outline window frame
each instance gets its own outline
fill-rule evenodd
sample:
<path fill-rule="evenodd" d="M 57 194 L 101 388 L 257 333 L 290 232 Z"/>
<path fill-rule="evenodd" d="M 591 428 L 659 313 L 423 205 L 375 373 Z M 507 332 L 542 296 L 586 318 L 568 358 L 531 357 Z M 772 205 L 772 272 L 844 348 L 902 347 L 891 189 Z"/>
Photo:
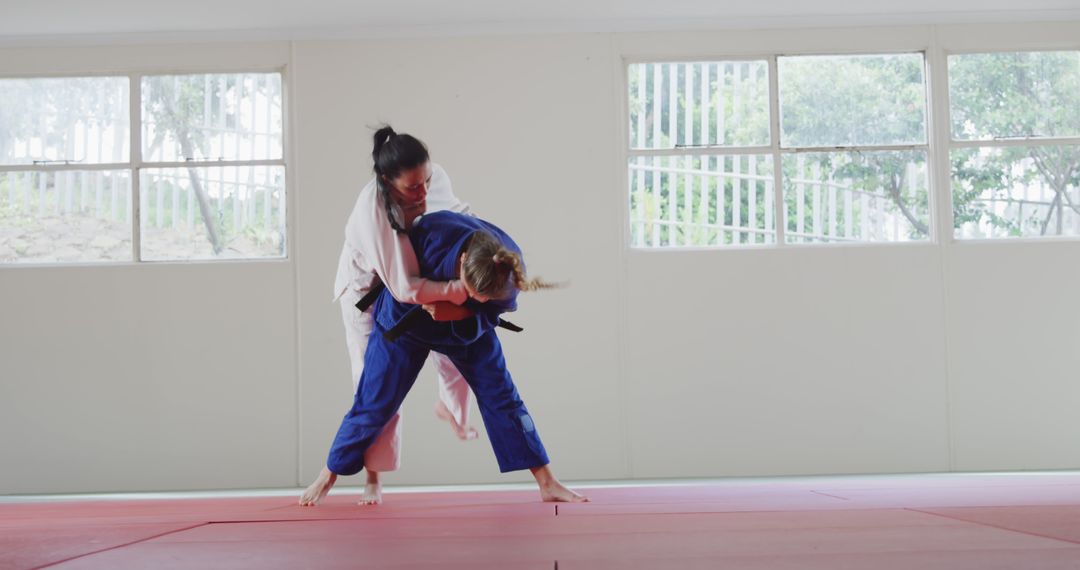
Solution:
<path fill-rule="evenodd" d="M 628 189 L 628 172 L 630 159 L 636 157 L 650 158 L 655 157 L 685 157 L 771 156 L 773 160 L 774 211 L 773 216 L 775 228 L 772 233 L 774 244 L 760 243 L 711 246 L 635 246 L 630 243 L 629 234 L 625 242 L 631 249 L 646 250 L 680 250 L 704 249 L 709 250 L 742 247 L 752 248 L 771 247 L 782 238 L 783 234 L 779 229 L 783 203 L 777 203 L 775 196 L 777 180 L 776 169 L 777 134 L 774 130 L 774 122 L 778 120 L 778 115 L 774 116 L 775 104 L 774 100 L 775 56 L 742 55 L 728 57 L 715 57 L 640 59 L 623 59 L 623 111 L 620 119 L 625 136 L 621 137 L 624 180 L 623 189 Z M 673 148 L 659 149 L 633 148 L 630 143 L 629 122 L 629 75 L 631 66 L 639 64 L 665 64 L 761 62 L 765 61 L 767 65 L 769 92 L 769 128 L 770 144 L 756 146 L 708 145 L 680 146 L 676 144 Z M 625 228 L 629 231 L 634 222 L 630 217 L 628 196 L 624 196 L 627 211 Z"/>
<path fill-rule="evenodd" d="M 944 110 L 942 124 L 938 128 L 944 133 L 941 147 L 945 166 L 943 175 L 947 181 L 948 216 L 949 220 L 947 238 L 949 242 L 973 244 L 988 243 L 1011 243 L 1034 242 L 1042 243 L 1063 242 L 1080 242 L 1080 234 L 1074 235 L 979 237 L 957 237 L 953 219 L 952 175 L 951 162 L 952 151 L 960 149 L 1001 148 L 1033 146 L 1073 146 L 1080 147 L 1080 135 L 1065 137 L 1042 137 L 1036 136 L 1014 137 L 997 137 L 990 139 L 956 139 L 952 131 L 952 109 L 950 77 L 948 73 L 949 58 L 955 56 L 989 54 L 1075 52 L 1080 56 L 1080 43 L 1070 46 L 1043 46 L 1039 47 L 1021 46 L 1009 47 L 941 50 L 942 83 L 943 87 L 940 97 Z"/>
<path fill-rule="evenodd" d="M 293 179 L 288 164 L 291 153 L 290 102 L 290 78 L 287 64 L 271 65 L 242 65 L 217 68 L 210 66 L 179 68 L 150 66 L 124 71 L 76 71 L 57 73 L 0 73 L 0 80 L 17 79 L 27 80 L 100 77 L 127 78 L 129 102 L 129 156 L 127 162 L 83 164 L 64 160 L 62 164 L 36 164 L 0 165 L 0 174 L 11 172 L 128 171 L 131 178 L 131 233 L 132 255 L 130 260 L 27 263 L 0 263 L 0 269 L 16 268 L 95 267 L 160 264 L 243 263 L 268 263 L 289 261 L 291 257 L 292 195 Z M 201 167 L 226 167 L 256 166 L 280 166 L 285 174 L 285 223 L 283 239 L 283 255 L 271 257 L 212 259 L 205 258 L 191 259 L 143 260 L 141 254 L 141 173 L 143 169 Z M 144 161 L 142 143 L 143 123 L 142 78 L 147 77 L 181 75 L 277 74 L 281 77 L 281 153 L 280 159 L 244 160 L 226 160 Z"/>
<path fill-rule="evenodd" d="M 773 163 L 773 214 L 774 226 L 772 243 L 743 243 L 712 246 L 636 246 L 631 241 L 632 213 L 629 208 L 629 197 L 624 194 L 624 247 L 634 251 L 711 251 L 737 249 L 771 249 L 793 247 L 847 247 L 914 246 L 937 244 L 941 241 L 939 191 L 940 186 L 935 173 L 936 156 L 934 106 L 932 50 L 928 46 L 920 48 L 888 48 L 851 51 L 837 50 L 779 51 L 762 54 L 751 53 L 708 56 L 622 57 L 620 127 L 622 178 L 621 190 L 629 191 L 629 161 L 635 157 L 674 156 L 697 156 L 770 155 Z M 921 54 L 923 61 L 925 144 L 783 147 L 780 140 L 780 118 L 778 60 L 784 57 L 904 55 Z M 860 151 L 922 151 L 926 153 L 929 218 L 927 239 L 921 240 L 897 241 L 831 241 L 787 242 L 787 220 L 784 214 L 783 156 L 803 153 L 854 152 Z M 630 69 L 632 65 L 763 61 L 767 62 L 769 114 L 769 146 L 734 146 L 712 145 L 679 146 L 663 149 L 633 148 L 630 139 Z"/>

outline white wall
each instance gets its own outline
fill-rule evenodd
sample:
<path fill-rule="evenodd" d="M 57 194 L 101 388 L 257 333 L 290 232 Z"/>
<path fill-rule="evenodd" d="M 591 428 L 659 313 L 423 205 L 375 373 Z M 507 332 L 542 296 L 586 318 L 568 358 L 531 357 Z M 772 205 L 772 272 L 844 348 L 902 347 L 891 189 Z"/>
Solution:
<path fill-rule="evenodd" d="M 458 194 L 520 241 L 535 275 L 573 281 L 569 289 L 526 296 L 515 319 L 527 332 L 502 335 L 512 371 L 562 477 L 572 479 L 1067 468 L 1080 467 L 1077 372 L 1080 368 L 1080 323 L 1075 304 L 1080 242 L 967 243 L 664 252 L 625 248 L 622 58 L 945 48 L 1080 48 L 1080 23 L 1041 25 L 932 27 L 370 40 L 77 50 L 29 50 L 0 52 L 0 72 L 83 70 L 101 60 L 115 66 L 284 64 L 289 78 L 293 151 L 290 157 L 290 260 L 264 263 L 1 269 L 0 381 L 0 493 L 289 486 L 314 476 L 349 400 L 350 385 L 339 308 L 328 301 L 344 224 L 356 192 L 370 176 L 370 131 L 362 127 L 384 121 L 423 138 L 450 173 Z M 435 377 L 426 370 L 405 407 L 405 463 L 391 483 L 444 483 L 524 480 L 527 475 L 499 476 L 486 441 L 461 444 L 431 415 Z"/>
<path fill-rule="evenodd" d="M 288 486 L 296 483 L 297 441 L 296 292 L 293 260 L 253 262 L 1 268 L 0 276 L 0 493 L 20 493 L 264 487 Z M 218 69 L 284 66 L 288 61 L 288 44 L 118 47 L 114 48 L 6 50 L 0 55 L 0 73 L 8 75 L 100 71 Z"/>

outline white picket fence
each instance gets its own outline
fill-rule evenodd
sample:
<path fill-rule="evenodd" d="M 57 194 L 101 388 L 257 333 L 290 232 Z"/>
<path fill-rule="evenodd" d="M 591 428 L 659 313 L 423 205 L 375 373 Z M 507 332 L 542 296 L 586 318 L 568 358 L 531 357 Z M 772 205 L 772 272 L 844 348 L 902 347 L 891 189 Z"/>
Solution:
<path fill-rule="evenodd" d="M 0 187 L 7 189 L 6 195 L 0 192 L 0 204 L 5 207 L 5 215 L 42 218 L 53 217 L 64 217 L 73 215 L 90 216 L 100 219 L 127 222 L 131 222 L 129 171 L 69 171 L 32 172 L 27 171 L 0 173 Z"/>
<path fill-rule="evenodd" d="M 1068 189 L 1060 206 L 1056 202 L 1056 192 L 1042 177 L 1038 177 L 1029 184 L 1015 184 L 1005 196 L 993 195 L 972 201 L 977 205 L 981 205 L 983 211 L 1015 225 L 1015 230 L 990 223 L 989 215 L 985 215 L 976 223 L 971 222 L 957 226 L 955 234 L 957 238 L 996 238 L 1010 236 L 1010 231 L 1018 233 L 1021 237 L 1037 237 L 1047 235 L 1058 235 L 1079 236 L 1080 230 L 1080 188 L 1074 187 Z M 1034 161 L 1029 158 L 1020 161 L 1013 166 L 1013 174 L 1018 176 L 1034 169 Z"/>
<path fill-rule="evenodd" d="M 739 244 L 772 244 L 776 240 L 774 177 L 771 156 L 734 155 L 725 157 L 635 157 L 629 163 L 632 245 L 639 247 L 705 246 Z M 788 243 L 817 242 L 901 241 L 911 239 L 912 225 L 898 209 L 892 197 L 883 189 L 868 191 L 851 187 L 848 182 L 832 180 L 818 162 L 798 153 L 793 158 L 798 176 L 785 180 L 784 196 L 785 236 Z M 925 171 L 916 164 L 910 164 L 901 196 L 917 219 L 929 217 L 916 207 L 916 194 L 925 191 Z M 698 168 L 687 168 L 685 164 L 695 164 Z M 702 162 L 708 163 L 709 168 L 700 168 Z"/>
<path fill-rule="evenodd" d="M 266 229 L 285 228 L 285 194 L 280 183 L 284 173 L 280 166 L 248 166 L 242 167 L 194 168 L 209 197 L 212 211 L 219 217 L 217 221 L 225 221 L 236 229 L 254 226 Z M 141 208 L 150 214 L 143 219 L 143 227 L 168 228 L 192 228 L 203 223 L 188 169 L 144 170 L 141 185 Z"/>

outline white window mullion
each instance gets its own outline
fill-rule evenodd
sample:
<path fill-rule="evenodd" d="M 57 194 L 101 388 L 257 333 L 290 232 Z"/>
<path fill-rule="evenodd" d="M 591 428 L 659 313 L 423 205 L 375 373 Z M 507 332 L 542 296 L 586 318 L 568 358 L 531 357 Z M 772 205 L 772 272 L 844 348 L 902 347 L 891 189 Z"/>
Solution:
<path fill-rule="evenodd" d="M 142 125 L 141 92 L 141 75 L 132 73 L 129 77 L 129 90 L 130 136 L 131 144 L 129 152 L 131 187 L 132 194 L 130 207 L 132 228 L 132 261 L 137 262 L 141 261 L 141 193 L 140 166 L 142 158 Z"/>
<path fill-rule="evenodd" d="M 285 166 L 285 161 L 281 159 L 269 159 L 267 160 L 202 160 L 180 161 L 158 162 L 150 162 L 140 163 L 140 168 L 178 168 L 201 167 L 244 166 Z"/>
<path fill-rule="evenodd" d="M 699 141 L 701 145 L 710 145 L 710 122 L 711 90 L 710 65 L 707 61 L 700 65 L 701 70 L 700 93 L 701 108 L 700 117 L 700 136 Z M 698 203 L 698 213 L 696 223 L 705 230 L 709 221 L 710 202 L 709 197 L 709 188 L 712 183 L 712 179 L 705 175 L 701 175 L 698 180 L 700 195 Z M 699 163 L 702 171 L 708 171 L 711 160 L 708 156 L 700 156 Z"/>
<path fill-rule="evenodd" d="M 787 147 L 782 149 L 783 152 L 794 153 L 824 153 L 857 152 L 894 151 L 901 151 L 928 150 L 928 144 L 903 144 L 901 145 L 870 145 L 848 146 L 809 146 Z"/>
<path fill-rule="evenodd" d="M 931 144 L 927 157 L 927 164 L 929 171 L 930 216 L 931 226 L 930 239 L 943 244 L 954 240 L 954 216 L 952 204 L 950 147 L 949 143 L 951 126 L 949 111 L 949 100 L 946 55 L 939 46 L 934 45 L 927 51 L 929 112 L 928 117 Z"/>
<path fill-rule="evenodd" d="M 725 122 L 726 104 L 725 106 L 727 88 L 726 83 L 726 77 L 727 63 L 723 62 L 718 62 L 716 66 L 716 84 L 717 102 L 715 112 L 714 133 L 715 145 L 720 146 L 724 144 L 725 140 Z"/>
<path fill-rule="evenodd" d="M 795 231 L 801 238 L 806 238 L 805 227 L 805 195 L 806 173 L 805 157 L 800 155 L 796 155 L 795 178 L 792 180 L 795 193 Z M 807 241 L 804 239 L 801 242 Z"/>
<path fill-rule="evenodd" d="M 12 164 L 0 166 L 0 173 L 13 172 L 52 172 L 75 171 L 124 171 L 131 168 L 186 168 L 190 166 L 285 166 L 285 161 L 281 159 L 234 161 L 201 160 L 195 161 L 145 162 L 136 162 L 136 158 L 130 162 L 113 162 L 102 164 L 85 164 L 74 162 L 39 164 Z M 682 155 L 688 153 L 695 153 L 688 151 L 672 151 L 669 153 Z M 643 151 L 634 152 L 654 153 L 658 151 Z M 133 155 L 137 150 L 132 150 Z"/>
<path fill-rule="evenodd" d="M 700 87 L 701 95 L 701 116 L 700 120 L 701 130 L 699 144 L 703 146 L 707 146 L 711 144 L 710 137 L 710 114 L 711 98 L 712 94 L 711 90 L 710 63 L 703 63 L 701 66 L 701 83 Z"/>
<path fill-rule="evenodd" d="M 641 246 L 645 245 L 646 223 L 646 215 L 647 209 L 645 205 L 646 196 L 645 187 L 645 177 L 644 170 L 639 169 L 636 174 L 634 190 L 637 200 L 637 212 L 635 217 L 637 222 L 637 238 L 634 245 Z M 646 66 L 642 65 L 638 67 L 637 83 L 638 87 L 638 99 L 642 110 L 647 112 L 647 95 Z M 640 112 L 637 123 L 636 140 L 637 147 L 645 147 L 646 129 L 645 120 L 648 113 Z M 635 164 L 644 165 L 645 159 L 635 159 Z"/>
<path fill-rule="evenodd" d="M 948 145 L 952 148 L 1012 147 L 1043 146 L 1067 146 L 1080 145 L 1080 137 L 1029 137 L 1001 138 L 977 140 L 950 140 L 946 132 Z M 947 92 L 943 95 L 945 105 L 948 105 L 948 96 Z"/>
<path fill-rule="evenodd" d="M 662 137 L 662 89 L 663 65 L 657 64 L 653 66 L 653 118 L 652 141 L 653 146 L 659 145 Z M 656 210 L 651 225 L 652 229 L 650 245 L 656 248 L 660 245 L 659 241 L 660 227 L 658 223 L 660 216 L 660 187 L 661 183 L 659 169 L 661 162 L 660 157 L 653 155 L 652 165 L 656 170 L 652 170 L 651 185 L 653 206 Z"/>
<path fill-rule="evenodd" d="M 679 64 L 670 64 L 668 67 L 668 117 L 668 130 L 669 144 L 673 147 L 678 146 L 678 94 L 677 79 Z"/>
<path fill-rule="evenodd" d="M 67 171 L 92 171 L 115 170 L 128 170 L 131 166 L 131 162 L 96 164 L 86 164 L 69 162 L 62 163 L 32 164 L 28 165 L 24 164 L 0 166 L 0 173 L 7 172 L 44 172 Z"/>
<path fill-rule="evenodd" d="M 712 156 L 717 154 L 734 155 L 758 155 L 770 152 L 773 148 L 769 146 L 751 146 L 741 147 L 719 146 L 709 145 L 711 146 L 696 146 L 690 147 L 680 146 L 675 148 L 663 149 L 645 149 L 639 148 L 631 149 L 632 153 L 644 156 L 675 156 L 679 157 L 688 156 Z"/>
<path fill-rule="evenodd" d="M 769 69 L 770 117 L 770 145 L 773 161 L 773 177 L 774 213 L 775 245 L 782 248 L 785 244 L 786 220 L 784 214 L 784 204 L 782 162 L 780 147 L 778 69 L 776 56 L 770 56 L 768 62 Z"/>
<path fill-rule="evenodd" d="M 681 65 L 672 63 L 668 67 L 668 137 L 670 146 L 678 146 L 678 122 L 679 118 L 678 105 L 678 70 Z M 678 228 L 676 224 L 677 204 L 677 182 L 679 178 L 675 175 L 669 174 L 661 178 L 666 178 L 668 185 L 668 193 L 667 197 L 668 207 L 668 236 L 667 245 L 678 245 L 676 238 Z M 682 162 L 678 159 L 669 158 L 666 162 L 669 167 L 677 160 L 677 164 Z"/>
<path fill-rule="evenodd" d="M 757 230 L 757 221 L 758 201 L 757 203 L 756 157 L 748 157 L 747 164 L 747 197 L 748 201 L 747 216 L 747 228 L 753 230 Z M 757 234 L 751 231 L 746 234 L 746 238 L 752 243 L 756 243 L 757 239 Z"/>

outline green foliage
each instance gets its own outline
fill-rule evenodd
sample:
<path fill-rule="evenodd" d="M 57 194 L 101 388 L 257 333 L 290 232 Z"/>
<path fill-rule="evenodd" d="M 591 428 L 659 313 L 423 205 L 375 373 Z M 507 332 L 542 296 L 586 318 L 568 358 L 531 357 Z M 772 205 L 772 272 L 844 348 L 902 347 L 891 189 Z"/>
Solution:
<path fill-rule="evenodd" d="M 958 139 L 982 139 L 999 137 L 1070 136 L 1080 135 L 1080 55 L 1076 52 L 1019 52 L 1007 53 L 954 55 L 949 58 L 949 85 L 953 136 Z"/>
<path fill-rule="evenodd" d="M 927 143 L 926 98 L 923 57 L 918 55 L 779 57 L 782 143 L 784 147 L 919 144 Z M 1026 136 L 1080 136 L 1080 55 L 1076 52 L 1037 52 L 950 56 L 949 64 L 952 128 L 955 137 L 963 139 Z M 1072 146 L 1039 146 L 1035 140 L 1033 145 L 992 149 L 959 149 L 950 156 L 955 227 L 990 227 L 996 235 L 1042 235 L 1061 232 L 1064 216 L 1080 216 L 1080 148 Z M 850 220 L 843 219 L 846 211 L 828 212 L 837 223 L 859 227 L 862 216 L 875 214 L 883 199 L 890 216 L 906 219 L 906 238 L 923 240 L 929 235 L 930 209 L 925 152 L 842 152 L 802 155 L 806 164 L 801 173 L 784 157 L 784 197 L 789 231 L 820 223 L 825 200 L 809 191 L 840 185 L 879 206 L 864 212 L 861 200 L 854 201 Z M 631 66 L 631 143 L 636 144 L 636 127 L 643 126 L 648 148 L 671 148 L 668 113 L 674 112 L 676 130 L 686 133 L 686 105 L 698 113 L 702 64 L 678 65 L 674 78 L 678 99 L 670 101 L 670 64 Z M 743 74 L 741 97 L 732 97 L 733 67 L 712 65 L 710 75 L 711 108 L 725 110 L 724 141 L 748 146 L 768 142 L 767 81 L 746 80 L 758 72 Z M 727 240 L 705 228 L 661 230 L 661 241 L 689 239 L 701 244 Z M 643 206 L 648 219 L 670 220 L 667 176 L 656 199 Z M 703 224 L 697 209 L 684 204 L 682 181 L 675 177 L 672 190 L 681 213 L 675 218 L 689 224 Z M 713 110 L 710 141 L 702 141 L 700 119 L 694 113 L 690 130 L 698 142 L 715 142 L 715 114 Z M 724 216 L 731 218 L 731 180 L 724 182 Z M 663 117 L 660 141 L 651 141 L 654 113 Z M 1051 197 L 1043 199 L 1016 198 L 1040 188 L 1049 188 Z M 801 209 L 792 185 L 796 179 L 807 188 Z M 683 93 L 686 74 L 690 73 L 695 93 Z M 661 100 L 653 102 L 653 86 L 659 80 Z M 713 223 L 731 224 L 730 219 Z"/>
<path fill-rule="evenodd" d="M 779 74 L 782 145 L 786 147 L 805 146 L 851 146 L 897 144 L 922 144 L 926 142 L 925 93 L 922 58 L 918 53 L 887 56 L 815 56 L 782 58 L 778 60 Z"/>
<path fill-rule="evenodd" d="M 153 136 L 147 143 L 147 155 L 154 156 L 157 150 L 171 137 L 180 147 L 177 153 L 182 158 L 206 157 L 209 153 L 208 138 L 204 129 L 200 128 L 203 118 L 211 113 L 206 106 L 208 101 L 213 107 L 223 94 L 217 92 L 219 81 L 206 82 L 202 75 L 152 77 L 143 79 L 143 100 L 144 120 L 154 124 Z M 211 93 L 206 92 L 206 85 L 211 85 Z"/>
<path fill-rule="evenodd" d="M 957 139 L 980 139 L 1080 135 L 1080 55 L 1076 52 L 1026 52 L 950 56 L 949 64 L 952 134 Z M 1033 140 L 1031 146 L 1014 146 L 985 150 L 961 149 L 952 153 L 954 218 L 956 227 L 983 222 L 1010 235 L 1043 235 L 1060 232 L 1063 216 L 1072 211 L 1073 215 L 1080 215 L 1080 207 L 1073 195 L 1080 184 L 1080 153 L 1075 146 L 1040 146 Z M 1014 189 L 1034 186 L 1046 185 L 1054 195 L 1049 206 L 1015 198 Z M 988 209 L 989 200 L 1008 202 L 1016 212 L 1016 217 L 1001 217 Z"/>

